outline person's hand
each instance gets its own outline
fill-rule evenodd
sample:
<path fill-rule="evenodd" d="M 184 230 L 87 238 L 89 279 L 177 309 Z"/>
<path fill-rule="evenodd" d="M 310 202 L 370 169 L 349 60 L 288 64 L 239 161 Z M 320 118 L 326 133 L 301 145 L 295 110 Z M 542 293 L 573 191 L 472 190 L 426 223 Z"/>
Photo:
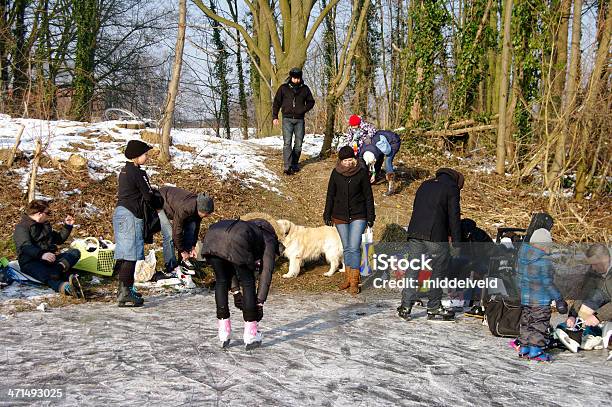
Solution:
<path fill-rule="evenodd" d="M 256 317 L 257 322 L 260 322 L 262 320 L 263 316 L 263 303 L 257 303 L 256 309 L 257 313 L 257 319 Z"/>
<path fill-rule="evenodd" d="M 182 251 L 181 254 L 182 260 L 184 261 L 189 259 L 190 257 L 190 252 L 184 251 Z"/>
<path fill-rule="evenodd" d="M 562 299 L 559 299 L 555 301 L 556 308 L 559 314 L 567 314 L 568 312 L 568 306 L 567 302 Z"/>
<path fill-rule="evenodd" d="M 54 263 L 56 259 L 56 256 L 52 253 L 51 252 L 47 252 L 42 255 L 42 259 L 50 263 Z"/>
<path fill-rule="evenodd" d="M 75 218 L 70 215 L 67 215 L 64 222 L 67 225 L 73 226 L 75 222 Z"/>
<path fill-rule="evenodd" d="M 566 326 L 569 328 L 573 328 L 575 326 L 576 322 L 576 318 L 571 316 L 567 318 L 566 322 Z"/>
<path fill-rule="evenodd" d="M 279 124 L 279 119 L 273 119 L 273 124 L 274 126 L 278 126 Z"/>
<path fill-rule="evenodd" d="M 373 184 L 374 184 L 376 179 L 375 175 L 372 175 L 370 178 L 370 183 Z"/>
<path fill-rule="evenodd" d="M 237 309 L 242 310 L 243 308 L 243 299 L 242 294 L 240 290 L 239 290 L 232 292 L 234 300 L 234 304 Z"/>
<path fill-rule="evenodd" d="M 372 228 L 374 224 L 374 221 L 368 221 L 367 223 L 367 227 Z"/>
<path fill-rule="evenodd" d="M 594 315 L 589 315 L 588 317 L 584 318 L 585 325 L 588 326 L 596 326 L 600 324 L 600 322 L 598 318 Z"/>
<path fill-rule="evenodd" d="M 189 256 L 192 258 L 197 258 L 197 252 L 195 246 L 194 246 L 189 253 Z"/>

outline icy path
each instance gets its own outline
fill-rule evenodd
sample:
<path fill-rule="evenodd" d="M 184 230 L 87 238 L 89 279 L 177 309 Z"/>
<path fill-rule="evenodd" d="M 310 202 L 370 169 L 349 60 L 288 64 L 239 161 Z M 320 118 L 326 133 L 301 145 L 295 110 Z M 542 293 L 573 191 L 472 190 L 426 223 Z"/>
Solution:
<path fill-rule="evenodd" d="M 218 348 L 214 316 L 214 295 L 204 294 L 149 298 L 144 309 L 121 309 L 109 304 L 94 303 L 53 310 L 49 312 L 22 313 L 1 323 L 0 388 L 25 386 L 64 387 L 67 395 L 61 405 L 216 405 L 300 406 L 483 405 L 608 405 L 612 397 L 612 362 L 605 362 L 604 350 L 577 354 L 561 353 L 551 365 L 519 360 L 506 346 L 507 339 L 494 338 L 479 324 L 468 319 L 455 323 L 427 322 L 421 319 L 407 324 L 395 316 L 396 294 L 377 293 L 356 299 L 338 294 L 316 295 L 270 295 L 263 322 L 264 347 L 251 352 L 244 351 L 241 338 L 242 322 L 235 317 L 233 346 L 226 353 Z M 417 315 L 424 316 L 424 310 L 417 310 Z"/>

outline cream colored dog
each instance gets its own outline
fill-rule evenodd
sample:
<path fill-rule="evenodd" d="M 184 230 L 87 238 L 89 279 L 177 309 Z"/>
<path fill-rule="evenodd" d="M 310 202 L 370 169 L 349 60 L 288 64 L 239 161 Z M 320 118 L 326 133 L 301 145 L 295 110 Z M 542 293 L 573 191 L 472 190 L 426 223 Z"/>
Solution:
<path fill-rule="evenodd" d="M 289 271 L 282 277 L 287 278 L 296 277 L 299 273 L 302 264 L 306 262 L 319 259 L 321 255 L 325 255 L 326 261 L 330 264 L 330 268 L 328 272 L 324 273 L 325 276 L 332 276 L 341 264 L 343 259 L 343 249 L 340 237 L 335 227 L 325 226 L 313 228 L 296 225 L 288 220 L 278 220 L 277 222 L 285 236 L 279 236 L 279 240 L 285 247 L 283 254 L 289 261 Z M 341 270 L 345 270 L 343 264 Z"/>

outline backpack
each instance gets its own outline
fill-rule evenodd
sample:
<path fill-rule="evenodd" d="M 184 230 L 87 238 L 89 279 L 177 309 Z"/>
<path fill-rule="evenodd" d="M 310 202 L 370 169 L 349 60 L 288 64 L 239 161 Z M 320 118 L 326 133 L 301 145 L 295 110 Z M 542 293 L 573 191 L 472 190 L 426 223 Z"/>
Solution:
<path fill-rule="evenodd" d="M 487 321 L 489 329 L 494 336 L 501 337 L 517 337 L 520 331 L 521 307 L 520 302 L 493 295 L 485 305 L 485 317 Z"/>

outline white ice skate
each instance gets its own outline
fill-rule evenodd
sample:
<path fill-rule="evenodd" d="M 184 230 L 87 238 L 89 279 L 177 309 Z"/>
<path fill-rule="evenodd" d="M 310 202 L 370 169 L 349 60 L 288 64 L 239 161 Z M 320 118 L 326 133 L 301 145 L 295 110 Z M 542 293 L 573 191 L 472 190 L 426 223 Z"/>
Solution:
<path fill-rule="evenodd" d="M 257 329 L 257 325 L 258 325 L 256 321 L 248 321 L 250 322 L 245 322 L 243 338 L 245 344 L 246 350 L 250 350 L 256 348 L 260 346 L 262 341 L 262 335 Z"/>
<path fill-rule="evenodd" d="M 229 346 L 231 334 L 231 323 L 230 319 L 218 319 L 218 336 L 221 343 L 222 348 L 226 348 Z"/>

